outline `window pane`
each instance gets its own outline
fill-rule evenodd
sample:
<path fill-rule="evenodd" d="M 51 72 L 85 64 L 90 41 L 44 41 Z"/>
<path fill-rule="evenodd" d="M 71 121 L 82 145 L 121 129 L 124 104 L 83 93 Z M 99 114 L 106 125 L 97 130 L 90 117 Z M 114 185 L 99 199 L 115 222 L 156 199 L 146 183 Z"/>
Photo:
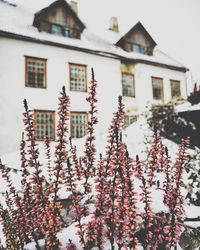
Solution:
<path fill-rule="evenodd" d="M 28 80 L 29 86 L 34 87 L 36 81 L 35 77 L 35 73 L 30 71 L 28 73 Z"/>
<path fill-rule="evenodd" d="M 170 82 L 171 84 L 171 94 L 172 98 L 179 97 L 181 96 L 180 85 L 180 81 L 171 80 Z"/>
<path fill-rule="evenodd" d="M 163 80 L 159 78 L 152 78 L 152 82 L 153 94 L 153 98 L 156 100 L 163 100 Z"/>
<path fill-rule="evenodd" d="M 144 46 L 140 44 L 135 44 L 135 43 L 131 46 L 133 46 L 132 50 L 139 53 L 143 54 L 147 54 L 147 47 Z"/>
<path fill-rule="evenodd" d="M 64 28 L 64 36 L 66 37 L 70 37 L 70 29 L 68 28 Z"/>
<path fill-rule="evenodd" d="M 35 115 L 36 119 L 35 118 L 36 127 L 35 125 L 36 133 L 36 139 L 39 140 L 44 140 L 45 136 L 48 135 L 52 141 L 53 139 L 54 141 L 54 135 L 55 137 L 54 130 L 54 112 L 46 111 L 35 111 Z"/>
<path fill-rule="evenodd" d="M 70 24 L 69 23 L 69 27 L 66 23 L 66 19 L 61 15 L 56 15 L 56 13 L 53 14 L 55 14 L 55 18 L 53 23 L 46 20 L 41 20 L 40 23 L 40 30 L 43 31 L 56 35 L 73 38 L 80 39 L 80 35 L 82 30 L 80 29 L 70 27 L 74 25 Z"/>
<path fill-rule="evenodd" d="M 60 25 L 52 24 L 51 29 L 51 33 L 54 34 L 59 35 L 63 35 L 62 28 Z"/>
<path fill-rule="evenodd" d="M 70 65 L 70 90 L 73 91 L 82 91 L 82 92 L 86 91 L 86 68 L 85 66 L 75 65 Z"/>
<path fill-rule="evenodd" d="M 135 97 L 135 91 L 134 76 L 129 74 L 122 74 L 122 88 L 123 96 L 126 96 Z"/>
<path fill-rule="evenodd" d="M 37 86 L 42 88 L 43 86 L 44 78 L 43 80 L 44 75 L 40 73 L 38 73 L 37 78 Z"/>
<path fill-rule="evenodd" d="M 72 113 L 71 118 L 71 137 L 74 138 L 80 138 L 84 136 L 85 136 L 86 132 L 87 114 L 85 113 Z"/>
<path fill-rule="evenodd" d="M 133 51 L 134 51 L 139 53 L 140 52 L 140 48 L 138 44 L 133 44 Z"/>

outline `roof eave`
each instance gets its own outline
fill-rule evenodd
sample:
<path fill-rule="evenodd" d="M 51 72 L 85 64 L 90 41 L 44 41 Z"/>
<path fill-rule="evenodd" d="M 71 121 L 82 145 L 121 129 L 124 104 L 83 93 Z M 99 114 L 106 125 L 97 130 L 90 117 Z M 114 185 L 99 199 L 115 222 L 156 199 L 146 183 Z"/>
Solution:
<path fill-rule="evenodd" d="M 189 69 L 185 67 L 181 67 L 173 65 L 165 64 L 166 63 L 155 62 L 143 59 L 135 59 L 123 57 L 121 57 L 121 60 L 127 63 L 136 63 L 134 64 L 138 63 L 151 65 L 160 67 L 170 69 L 177 71 L 184 72 L 184 73 L 188 71 L 189 71 Z"/>
<path fill-rule="evenodd" d="M 0 29 L 0 36 L 6 37 L 8 38 L 37 43 L 42 44 L 53 46 L 57 47 L 64 48 L 81 51 L 84 52 L 92 54 L 96 54 L 100 56 L 107 57 L 120 60 L 123 62 L 137 64 L 135 63 L 139 63 L 157 66 L 167 68 L 178 71 L 185 72 L 189 70 L 188 68 L 165 64 L 164 63 L 154 62 L 142 59 L 138 59 L 128 58 L 124 56 L 119 55 L 115 53 L 105 51 L 95 50 L 69 45 L 51 41 L 45 40 L 43 40 L 27 36 L 17 34 L 5 31 L 1 31 Z"/>
<path fill-rule="evenodd" d="M 63 44 L 58 42 L 51 41 L 39 39 L 28 36 L 21 35 L 10 32 L 0 30 L 0 36 L 18 40 L 30 42 L 34 42 L 39 44 L 43 44 L 51 46 L 63 48 L 81 51 L 87 53 L 100 55 L 99 56 L 107 57 L 115 59 L 119 59 L 119 57 L 117 54 L 109 52 L 97 50 L 94 50 L 86 48 L 75 46 L 67 44 Z"/>

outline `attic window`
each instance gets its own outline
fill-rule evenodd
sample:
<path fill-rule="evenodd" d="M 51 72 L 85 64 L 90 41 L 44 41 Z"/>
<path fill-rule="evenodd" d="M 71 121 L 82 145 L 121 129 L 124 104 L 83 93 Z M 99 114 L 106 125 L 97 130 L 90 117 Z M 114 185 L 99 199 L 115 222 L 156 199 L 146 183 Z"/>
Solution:
<path fill-rule="evenodd" d="M 60 25 L 54 24 L 52 24 L 51 27 L 51 33 L 54 34 L 59 35 L 63 35 L 62 29 Z"/>
<path fill-rule="evenodd" d="M 64 36 L 66 37 L 70 37 L 70 29 L 68 28 L 64 28 Z"/>
<path fill-rule="evenodd" d="M 65 27 L 58 24 L 51 24 L 51 33 L 56 35 L 60 35 L 66 37 L 68 37 L 79 38 L 79 34 L 78 30 L 67 28 L 69 27 Z"/>
<path fill-rule="evenodd" d="M 53 34 L 62 36 L 67 37 L 73 38 L 80 39 L 81 30 L 75 28 L 71 28 L 66 26 L 55 23 L 53 23 L 46 21 L 42 20 L 40 26 L 40 30 L 43 31 Z"/>
<path fill-rule="evenodd" d="M 148 48 L 140 44 L 133 43 L 133 45 L 132 50 L 138 53 L 143 54 L 148 54 Z"/>

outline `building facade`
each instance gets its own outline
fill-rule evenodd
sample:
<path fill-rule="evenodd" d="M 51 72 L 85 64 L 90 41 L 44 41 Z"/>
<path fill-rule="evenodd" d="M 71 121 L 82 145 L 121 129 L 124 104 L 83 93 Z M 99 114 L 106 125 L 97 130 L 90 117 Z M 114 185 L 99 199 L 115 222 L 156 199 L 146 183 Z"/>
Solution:
<path fill-rule="evenodd" d="M 147 104 L 156 103 L 166 103 L 178 98 L 185 99 L 187 95 L 186 86 L 186 68 L 181 64 L 168 56 L 158 49 L 156 43 L 140 22 L 125 34 L 119 32 L 117 19 L 112 17 L 109 29 L 104 37 L 92 34 L 78 16 L 76 2 L 69 3 L 64 0 L 58 0 L 35 14 L 21 6 L 17 6 L 1 0 L 0 5 L 0 84 L 1 88 L 0 95 L 0 154 L 17 150 L 23 129 L 22 119 L 23 105 L 23 98 L 27 99 L 30 109 L 34 110 L 35 119 L 36 139 L 41 142 L 47 132 L 52 140 L 56 140 L 55 129 L 57 122 L 57 116 L 56 111 L 58 102 L 57 98 L 62 87 L 64 85 L 70 98 L 70 131 L 72 138 L 79 138 L 84 136 L 86 132 L 88 112 L 89 107 L 86 101 L 87 92 L 90 79 L 90 73 L 92 66 L 95 72 L 95 76 L 98 81 L 98 90 L 99 130 L 103 131 L 107 129 L 117 105 L 118 96 L 122 94 L 126 109 L 126 126 L 135 121 L 137 117 L 144 109 Z"/>

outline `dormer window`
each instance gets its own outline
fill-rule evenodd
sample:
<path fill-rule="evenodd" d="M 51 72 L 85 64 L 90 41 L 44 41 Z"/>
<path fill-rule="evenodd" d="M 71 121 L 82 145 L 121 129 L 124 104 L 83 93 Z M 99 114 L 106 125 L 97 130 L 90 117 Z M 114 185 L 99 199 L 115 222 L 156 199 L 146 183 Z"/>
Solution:
<path fill-rule="evenodd" d="M 42 20 L 40 24 L 40 30 L 43 31 L 56 35 L 61 36 L 72 38 L 80 39 L 81 30 L 73 28 L 70 28 L 64 25 L 59 24 L 55 23 L 53 23 L 46 21 Z"/>
<path fill-rule="evenodd" d="M 78 17 L 77 14 L 70 6 L 65 0 L 57 0 L 49 6 L 47 7 L 35 14 L 35 18 L 33 24 L 36 28 L 37 27 L 40 32 L 45 32 L 60 36 L 68 37 L 71 38 L 80 39 L 81 34 L 85 27 L 85 26 Z"/>
<path fill-rule="evenodd" d="M 63 35 L 62 26 L 61 26 L 57 24 L 52 24 L 51 27 L 51 32 L 52 34 L 61 35 L 62 36 Z"/>
<path fill-rule="evenodd" d="M 149 54 L 147 53 L 148 51 L 147 47 L 144 46 L 140 44 L 133 43 L 133 45 L 132 50 L 138 53 L 143 54 Z"/>
<path fill-rule="evenodd" d="M 78 30 L 66 27 L 67 26 L 63 26 L 59 24 L 49 23 L 50 27 L 51 25 L 50 32 L 51 33 L 57 35 L 63 36 L 66 37 L 76 38 L 79 39 L 80 37 L 80 33 L 82 33 Z"/>
<path fill-rule="evenodd" d="M 118 46 L 128 52 L 132 52 L 133 51 L 142 54 L 148 55 L 152 55 L 153 53 L 154 48 L 156 45 L 156 43 L 144 27 L 139 21 L 135 26 L 126 33 L 116 44 Z"/>
<path fill-rule="evenodd" d="M 65 27 L 64 30 L 64 36 L 66 37 L 70 37 L 70 29 Z"/>

